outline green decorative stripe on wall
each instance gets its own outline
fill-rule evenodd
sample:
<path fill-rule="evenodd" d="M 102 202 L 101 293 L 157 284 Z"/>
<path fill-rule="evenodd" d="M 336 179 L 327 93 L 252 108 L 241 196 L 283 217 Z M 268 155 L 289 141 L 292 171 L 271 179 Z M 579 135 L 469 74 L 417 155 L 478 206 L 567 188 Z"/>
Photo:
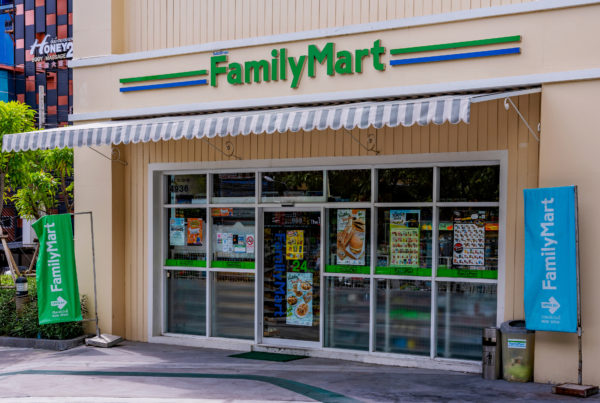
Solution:
<path fill-rule="evenodd" d="M 198 70 L 194 71 L 191 71 L 175 73 L 146 76 L 126 78 L 120 79 L 120 83 L 128 83 L 148 81 L 177 78 L 186 77 L 206 75 L 208 74 L 207 70 Z"/>
<path fill-rule="evenodd" d="M 202 260 L 189 260 L 171 259 L 166 259 L 165 266 L 191 267 L 206 267 L 206 261 Z"/>
<path fill-rule="evenodd" d="M 457 42 L 441 44 L 412 47 L 392 49 L 390 51 L 390 55 L 395 55 L 430 51 L 450 49 L 497 44 L 516 42 L 521 42 L 521 35 L 514 35 L 516 36 L 511 36 L 469 41 Z"/>

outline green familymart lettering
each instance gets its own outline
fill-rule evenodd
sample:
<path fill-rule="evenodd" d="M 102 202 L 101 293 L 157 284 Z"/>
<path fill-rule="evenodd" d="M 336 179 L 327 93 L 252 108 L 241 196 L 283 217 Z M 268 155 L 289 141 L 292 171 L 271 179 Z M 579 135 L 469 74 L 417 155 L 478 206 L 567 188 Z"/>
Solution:
<path fill-rule="evenodd" d="M 370 63 L 375 70 L 380 71 L 385 70 L 385 65 L 382 61 L 382 57 L 386 52 L 385 47 L 381 46 L 381 40 L 375 40 L 371 48 L 356 49 L 352 52 L 347 50 L 340 50 L 336 52 L 334 42 L 329 42 L 321 48 L 314 44 L 308 45 L 307 54 L 296 57 L 288 55 L 287 48 L 273 49 L 269 60 L 265 59 L 246 61 L 242 63 L 230 62 L 227 54 L 211 56 L 210 77 L 210 85 L 214 87 L 218 86 L 220 80 L 225 79 L 230 85 L 239 85 L 275 81 L 286 81 L 291 78 L 291 88 L 298 88 L 306 70 L 307 76 L 312 78 L 316 77 L 317 65 L 324 65 L 328 76 L 362 73 L 366 65 Z"/>

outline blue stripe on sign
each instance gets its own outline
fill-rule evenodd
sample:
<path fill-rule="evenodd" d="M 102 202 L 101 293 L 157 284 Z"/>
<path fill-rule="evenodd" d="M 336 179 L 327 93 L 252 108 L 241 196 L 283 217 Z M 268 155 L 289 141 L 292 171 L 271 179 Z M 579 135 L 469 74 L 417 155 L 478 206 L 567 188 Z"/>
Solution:
<path fill-rule="evenodd" d="M 189 86 L 202 85 L 207 85 L 208 81 L 205 79 L 199 80 L 186 81 L 171 83 L 158 84 L 129 87 L 120 88 L 120 92 L 126 92 L 148 90 L 164 88 L 169 88 Z"/>
<path fill-rule="evenodd" d="M 513 54 L 520 54 L 521 50 L 520 47 L 500 49 L 495 50 L 472 52 L 425 57 L 424 57 L 391 60 L 390 65 L 394 66 L 401 65 L 423 63 L 443 61 L 464 59 L 494 56 Z"/>

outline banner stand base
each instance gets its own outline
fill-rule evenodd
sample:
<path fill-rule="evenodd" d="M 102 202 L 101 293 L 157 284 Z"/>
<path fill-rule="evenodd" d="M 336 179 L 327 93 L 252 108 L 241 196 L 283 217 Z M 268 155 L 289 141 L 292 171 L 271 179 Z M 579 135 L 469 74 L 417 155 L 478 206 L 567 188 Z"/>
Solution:
<path fill-rule="evenodd" d="M 106 348 L 112 347 L 118 344 L 124 340 L 122 337 L 114 335 L 108 334 L 101 334 L 97 336 L 85 339 L 86 345 L 90 346 Z"/>
<path fill-rule="evenodd" d="M 598 386 L 572 384 L 571 384 L 564 384 L 556 385 L 552 387 L 552 393 L 555 394 L 581 397 L 585 398 L 597 394 L 599 390 Z"/>

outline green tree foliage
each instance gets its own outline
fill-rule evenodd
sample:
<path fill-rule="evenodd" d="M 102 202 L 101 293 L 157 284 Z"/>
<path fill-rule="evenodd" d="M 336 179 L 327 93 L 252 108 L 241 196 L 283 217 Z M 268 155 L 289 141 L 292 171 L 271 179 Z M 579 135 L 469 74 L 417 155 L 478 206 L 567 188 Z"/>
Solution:
<path fill-rule="evenodd" d="M 11 198 L 20 216 L 29 219 L 39 219 L 42 215 L 47 214 L 48 210 L 57 207 L 60 198 L 68 211 L 73 212 L 72 198 L 73 184 L 67 185 L 67 178 L 73 174 L 73 153 L 71 149 L 57 149 L 22 152 L 0 152 L 0 193 L 2 197 L 0 204 L 0 212 L 3 206 L 6 190 L 10 190 Z M 7 134 L 31 131 L 35 129 L 35 112 L 28 105 L 17 102 L 0 103 L 0 140 Z"/>

